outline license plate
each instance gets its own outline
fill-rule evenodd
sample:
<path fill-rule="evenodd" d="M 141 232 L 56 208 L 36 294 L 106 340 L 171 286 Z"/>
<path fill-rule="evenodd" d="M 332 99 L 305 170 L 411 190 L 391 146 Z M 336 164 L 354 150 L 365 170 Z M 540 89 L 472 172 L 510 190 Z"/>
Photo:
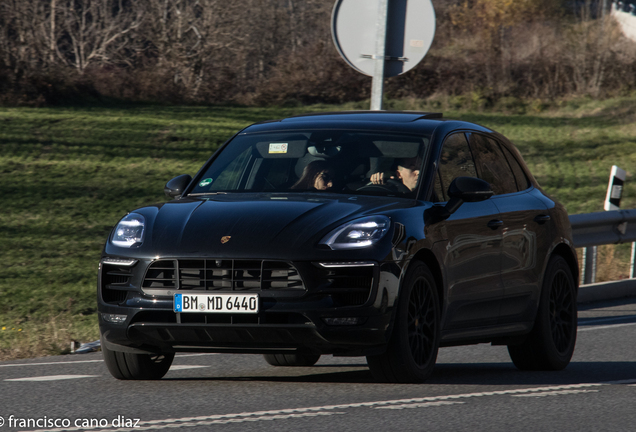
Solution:
<path fill-rule="evenodd" d="M 259 309 L 259 301 L 258 294 L 187 294 L 179 293 L 174 295 L 174 311 L 180 313 L 248 313 L 258 313 Z"/>

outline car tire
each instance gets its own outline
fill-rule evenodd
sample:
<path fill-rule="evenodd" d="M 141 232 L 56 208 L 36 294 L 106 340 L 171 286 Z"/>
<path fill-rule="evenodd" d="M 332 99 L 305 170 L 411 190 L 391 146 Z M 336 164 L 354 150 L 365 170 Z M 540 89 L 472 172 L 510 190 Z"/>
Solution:
<path fill-rule="evenodd" d="M 174 359 L 174 353 L 152 354 L 139 354 L 119 352 L 110 350 L 102 346 L 103 357 L 106 365 L 112 376 L 121 380 L 157 380 L 162 378 L 168 371 Z"/>
<path fill-rule="evenodd" d="M 515 366 L 521 370 L 543 370 L 548 371 L 562 370 L 569 364 L 575 348 L 577 329 L 577 295 L 576 284 L 570 268 L 563 257 L 557 255 L 550 258 L 543 282 L 538 311 L 532 331 L 521 344 L 508 345 L 509 354 Z"/>
<path fill-rule="evenodd" d="M 320 355 L 308 354 L 264 354 L 264 357 L 268 364 L 275 366 L 312 366 L 317 363 L 320 358 Z"/>
<path fill-rule="evenodd" d="M 424 382 L 431 374 L 437 358 L 440 340 L 440 306 L 436 282 L 428 266 L 421 262 L 415 262 L 409 269 L 400 293 L 393 331 L 386 351 L 382 355 L 367 356 L 367 362 L 375 380 L 382 382 L 405 383 L 417 383 Z"/>

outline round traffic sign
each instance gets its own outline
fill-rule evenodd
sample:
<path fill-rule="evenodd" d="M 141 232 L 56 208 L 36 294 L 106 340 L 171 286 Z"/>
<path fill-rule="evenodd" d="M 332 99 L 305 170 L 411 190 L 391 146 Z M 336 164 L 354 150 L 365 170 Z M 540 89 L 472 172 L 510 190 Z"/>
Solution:
<path fill-rule="evenodd" d="M 392 77 L 406 72 L 414 67 L 424 58 L 432 43 L 435 31 L 435 13 L 431 0 L 389 0 L 386 33 L 384 77 Z M 385 12 L 379 10 L 378 1 L 368 0 L 336 0 L 332 15 L 332 36 L 336 47 L 342 57 L 351 67 L 364 74 L 373 76 L 376 56 L 376 37 L 379 15 Z"/>

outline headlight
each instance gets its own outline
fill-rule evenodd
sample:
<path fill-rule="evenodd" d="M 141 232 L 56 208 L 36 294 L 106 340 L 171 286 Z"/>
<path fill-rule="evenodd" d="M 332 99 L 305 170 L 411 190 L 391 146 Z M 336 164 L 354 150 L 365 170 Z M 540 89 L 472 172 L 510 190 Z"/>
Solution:
<path fill-rule="evenodd" d="M 134 213 L 130 213 L 121 220 L 116 227 L 113 237 L 112 242 L 115 246 L 123 247 L 127 248 L 140 246 L 143 243 L 145 230 L 145 219 L 142 215 Z"/>
<path fill-rule="evenodd" d="M 370 216 L 355 220 L 343 225 L 330 233 L 321 240 L 320 244 L 325 244 L 334 250 L 339 249 L 352 249 L 368 247 L 376 243 L 388 232 L 390 225 L 390 219 L 385 216 Z"/>

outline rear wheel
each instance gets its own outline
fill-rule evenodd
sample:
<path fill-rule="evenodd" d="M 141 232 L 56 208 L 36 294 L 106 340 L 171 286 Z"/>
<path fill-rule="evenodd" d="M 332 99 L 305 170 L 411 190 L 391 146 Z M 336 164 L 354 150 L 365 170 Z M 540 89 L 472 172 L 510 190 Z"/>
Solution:
<path fill-rule="evenodd" d="M 577 309 L 576 286 L 572 272 L 564 258 L 560 256 L 553 256 L 549 261 L 544 280 L 537 315 L 533 329 L 523 343 L 516 345 L 509 345 L 508 350 L 511 358 L 516 367 L 522 370 L 562 370 L 569 364 L 575 348 L 577 328 Z"/>
<path fill-rule="evenodd" d="M 440 339 L 440 308 L 435 280 L 429 268 L 423 262 L 417 262 L 412 265 L 405 278 L 398 303 L 398 308 L 393 331 L 389 344 L 385 353 L 375 356 L 367 356 L 367 362 L 375 379 L 382 382 L 396 382 L 400 383 L 423 382 L 430 376 L 436 361 Z"/>
<path fill-rule="evenodd" d="M 268 364 L 275 366 L 312 366 L 319 361 L 320 355 L 308 354 L 264 354 L 264 357 Z"/>
<path fill-rule="evenodd" d="M 174 353 L 158 354 L 137 354 L 114 351 L 108 349 L 102 345 L 104 361 L 109 371 L 113 377 L 122 380 L 157 380 L 162 378 L 168 371 L 173 361 L 174 357 Z"/>

